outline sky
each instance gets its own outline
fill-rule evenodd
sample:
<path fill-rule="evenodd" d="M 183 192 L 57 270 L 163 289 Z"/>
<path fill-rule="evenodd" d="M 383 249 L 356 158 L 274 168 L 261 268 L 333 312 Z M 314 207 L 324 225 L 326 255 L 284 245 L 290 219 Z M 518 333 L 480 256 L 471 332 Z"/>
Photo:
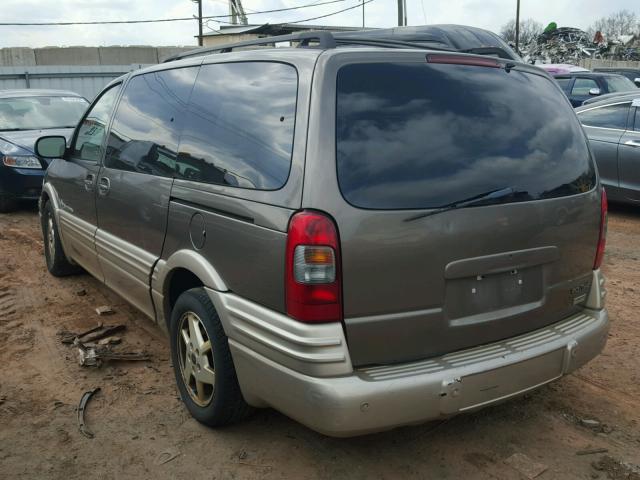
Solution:
<path fill-rule="evenodd" d="M 29 47 L 82 45 L 89 46 L 122 45 L 196 45 L 197 24 L 194 20 L 168 23 L 82 26 L 0 26 L 0 47 L 25 46 Z M 126 20 L 190 17 L 197 13 L 197 6 L 192 0 L 1 0 L 0 22 L 38 22 L 61 21 Z M 516 0 L 407 0 L 408 25 L 447 23 L 466 24 L 498 32 L 501 26 L 515 17 Z M 597 19 L 623 9 L 631 10 L 640 16 L 640 0 L 521 0 L 521 19 L 532 18 L 545 25 L 554 20 L 560 26 L 571 26 L 585 29 Z M 359 4 L 361 0 L 343 0 L 331 4 L 271 14 L 250 14 L 254 11 L 307 5 L 327 0 L 242 0 L 250 24 L 277 23 L 296 21 L 327 14 Z M 397 0 L 373 0 L 365 6 L 365 25 L 369 27 L 391 27 L 397 24 Z M 362 8 L 356 8 L 342 13 L 305 23 L 328 25 L 362 26 Z M 228 15 L 228 0 L 203 0 L 203 15 Z M 219 23 L 208 21 L 204 32 L 219 28 Z"/>

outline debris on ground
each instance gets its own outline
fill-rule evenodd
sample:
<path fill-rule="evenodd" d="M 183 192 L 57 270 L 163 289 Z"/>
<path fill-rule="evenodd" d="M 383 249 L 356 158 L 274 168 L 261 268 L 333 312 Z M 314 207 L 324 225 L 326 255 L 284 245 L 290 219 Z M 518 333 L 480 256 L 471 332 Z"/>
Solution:
<path fill-rule="evenodd" d="M 608 455 L 604 455 L 600 460 L 592 462 L 592 466 L 595 470 L 606 473 L 608 478 L 612 480 L 640 480 L 640 466 L 632 464 L 631 463 L 618 460 Z"/>
<path fill-rule="evenodd" d="M 516 470 L 529 479 L 533 479 L 539 476 L 547 470 L 548 466 L 533 460 L 525 454 L 519 453 L 515 453 L 506 459 L 504 462 Z"/>
<path fill-rule="evenodd" d="M 85 296 L 87 293 L 85 289 L 79 289 L 75 291 L 75 294 L 78 296 Z"/>
<path fill-rule="evenodd" d="M 88 402 L 95 394 L 101 390 L 101 387 L 97 387 L 92 390 L 86 391 L 81 398 L 80 402 L 77 409 L 77 418 L 79 431 L 87 438 L 94 438 L 94 434 L 90 431 L 86 425 L 84 416 Z"/>
<path fill-rule="evenodd" d="M 119 337 L 115 337 L 111 336 L 99 340 L 97 345 L 116 345 L 121 343 L 121 338 Z"/>
<path fill-rule="evenodd" d="M 576 455 L 580 456 L 596 454 L 605 453 L 609 452 L 607 448 L 589 448 L 587 449 L 581 450 L 576 452 Z"/>
<path fill-rule="evenodd" d="M 162 465 L 167 463 L 178 457 L 182 453 L 176 448 L 169 448 L 159 454 L 156 458 L 154 462 L 157 465 Z"/>
<path fill-rule="evenodd" d="M 592 419 L 581 419 L 580 422 L 583 426 L 594 429 L 594 428 L 598 428 L 601 424 L 599 421 Z"/>
<path fill-rule="evenodd" d="M 91 366 L 100 367 L 104 361 L 145 361 L 150 360 L 149 354 L 142 352 L 132 352 L 112 351 L 109 345 L 105 345 L 85 344 L 76 339 L 74 344 L 78 349 L 78 360 L 80 366 Z"/>
<path fill-rule="evenodd" d="M 101 316 L 114 314 L 116 312 L 109 306 L 104 305 L 106 306 L 101 306 L 96 308 L 96 313 Z"/>
<path fill-rule="evenodd" d="M 82 343 L 88 343 L 95 342 L 106 337 L 111 337 L 113 334 L 118 333 L 126 329 L 126 325 L 122 324 L 110 325 L 103 325 L 100 321 L 97 326 L 81 333 L 76 333 L 64 331 L 60 332 L 61 338 L 61 342 L 65 344 L 73 344 L 76 339 Z"/>
<path fill-rule="evenodd" d="M 587 417 L 583 418 L 571 412 L 563 412 L 562 415 L 564 418 L 573 423 L 579 425 L 588 429 L 597 434 L 610 434 L 614 429 L 613 427 L 604 423 L 599 420 L 592 418 Z"/>

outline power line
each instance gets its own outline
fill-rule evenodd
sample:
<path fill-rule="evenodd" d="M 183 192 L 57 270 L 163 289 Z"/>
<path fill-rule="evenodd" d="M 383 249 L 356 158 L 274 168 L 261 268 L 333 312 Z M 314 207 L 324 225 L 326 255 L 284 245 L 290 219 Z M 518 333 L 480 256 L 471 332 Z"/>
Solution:
<path fill-rule="evenodd" d="M 99 25 L 122 24 L 159 23 L 164 22 L 187 21 L 192 21 L 198 17 L 183 17 L 179 18 L 155 19 L 112 21 L 93 21 L 71 22 L 0 22 L 0 26 L 60 26 L 83 25 Z M 328 0 L 323 2 L 309 4 L 293 7 L 284 8 L 252 12 L 251 15 L 282 12 L 343 2 L 347 0 Z M 203 20 L 207 19 L 226 18 L 232 17 L 232 15 L 213 15 L 211 16 L 202 16 Z M 356 7 L 351 7 L 334 13 L 329 15 L 336 14 Z M 221 23 L 231 23 L 221 21 Z M 358 7 L 363 4 L 357 4 Z M 324 18 L 322 16 L 315 18 Z M 290 23 L 298 23 L 296 22 L 287 22 Z"/>
<path fill-rule="evenodd" d="M 373 2 L 375 0 L 366 0 L 354 6 L 350 7 L 340 10 L 327 14 L 315 17 L 287 22 L 282 23 L 284 24 L 288 24 L 301 23 L 328 17 L 350 10 L 361 7 L 366 4 Z"/>
<path fill-rule="evenodd" d="M 292 24 L 301 23 L 305 22 L 324 18 L 357 8 L 360 8 L 369 3 L 373 2 L 375 0 L 365 0 L 353 6 L 326 14 L 319 16 L 303 19 L 285 22 L 280 23 L 270 24 L 272 26 Z M 219 23 L 231 24 L 233 23 L 225 21 L 219 20 L 213 20 L 214 22 Z M 319 3 L 315 5 L 322 5 L 322 3 Z"/>

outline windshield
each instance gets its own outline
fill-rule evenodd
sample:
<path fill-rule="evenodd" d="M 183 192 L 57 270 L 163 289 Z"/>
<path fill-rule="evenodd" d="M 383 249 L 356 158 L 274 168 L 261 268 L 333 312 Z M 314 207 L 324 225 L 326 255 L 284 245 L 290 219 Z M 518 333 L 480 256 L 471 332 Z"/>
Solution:
<path fill-rule="evenodd" d="M 70 96 L 35 96 L 31 97 L 0 98 L 0 130 L 30 130 L 75 127 L 89 103 L 84 98 Z"/>
<path fill-rule="evenodd" d="M 540 75 L 520 71 L 461 65 L 414 63 L 373 63 L 347 65 L 338 70 L 337 87 L 336 153 L 339 186 L 345 199 L 354 206 L 376 209 L 405 209 L 440 208 L 475 196 L 510 187 L 516 194 L 493 197 L 482 203 L 507 203 L 570 195 L 591 190 L 595 186 L 596 176 L 585 136 L 575 115 L 562 93 L 550 80 Z"/>
<path fill-rule="evenodd" d="M 637 89 L 636 85 L 628 78 L 621 76 L 611 76 L 607 78 L 608 89 L 610 93 L 618 92 L 622 92 L 629 91 Z"/>

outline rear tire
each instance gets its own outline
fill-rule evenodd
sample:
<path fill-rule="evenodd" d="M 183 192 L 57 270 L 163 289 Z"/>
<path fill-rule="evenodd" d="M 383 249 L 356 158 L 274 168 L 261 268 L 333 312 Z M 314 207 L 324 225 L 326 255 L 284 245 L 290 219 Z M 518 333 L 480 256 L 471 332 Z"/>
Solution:
<path fill-rule="evenodd" d="M 64 252 L 60 239 L 59 232 L 54 213 L 50 202 L 48 200 L 42 209 L 41 224 L 43 234 L 45 258 L 48 271 L 54 276 L 61 277 L 79 273 L 82 269 L 69 261 Z"/>
<path fill-rule="evenodd" d="M 239 385 L 227 338 L 217 313 L 209 297 L 203 288 L 194 288 L 183 293 L 179 296 L 171 312 L 170 330 L 172 359 L 177 385 L 182 399 L 190 413 L 198 421 L 213 428 L 238 422 L 247 416 L 253 409 L 244 401 Z"/>
<path fill-rule="evenodd" d="M 15 199 L 9 196 L 5 195 L 0 195 L 0 213 L 7 213 L 11 212 L 15 210 L 17 206 Z"/>

